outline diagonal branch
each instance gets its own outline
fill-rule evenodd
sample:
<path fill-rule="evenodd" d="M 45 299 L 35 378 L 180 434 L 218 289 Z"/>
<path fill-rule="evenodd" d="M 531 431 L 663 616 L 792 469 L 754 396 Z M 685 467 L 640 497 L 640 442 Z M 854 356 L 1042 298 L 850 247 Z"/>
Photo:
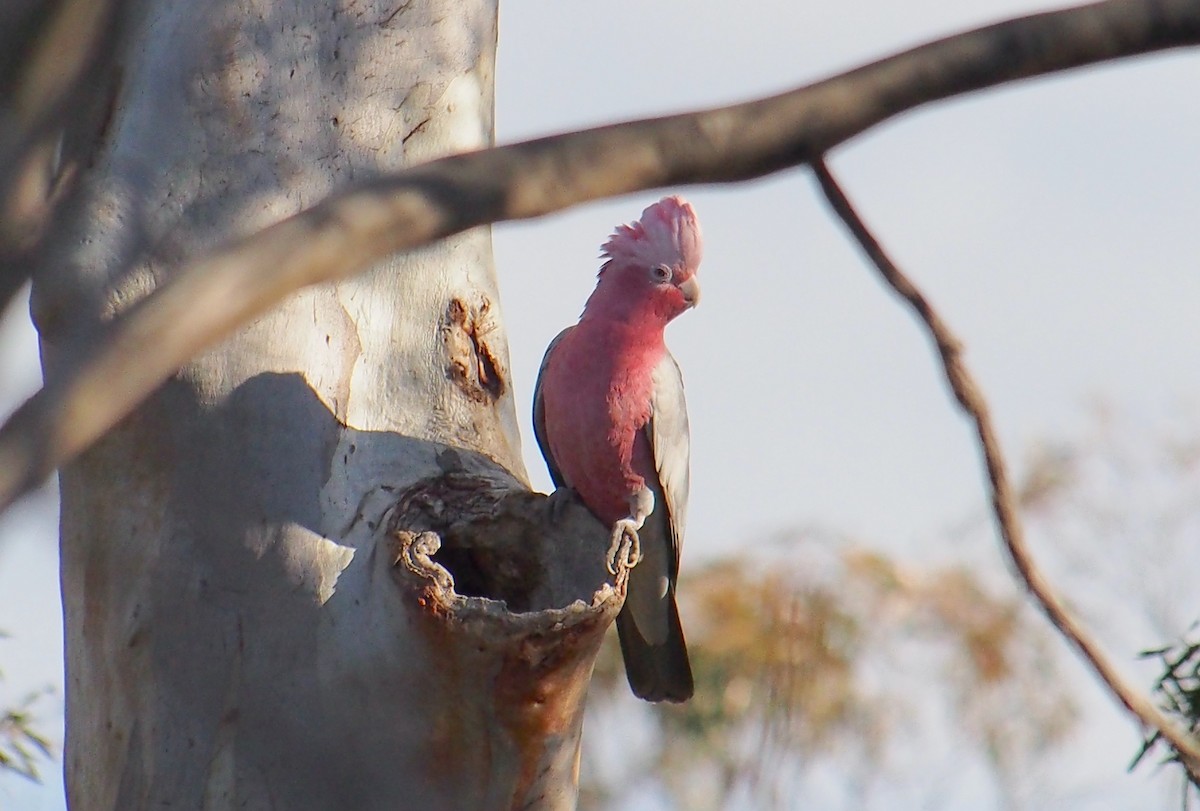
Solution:
<path fill-rule="evenodd" d="M 301 287 L 346 277 L 395 252 L 409 250 L 480 224 L 541 216 L 586 201 L 663 186 L 747 180 L 805 162 L 874 125 L 926 103 L 1019 79 L 1127 56 L 1200 43 L 1200 4 L 1192 0 L 1108 0 L 1092 5 L 1015 19 L 938 40 L 789 93 L 723 108 L 609 126 L 445 158 L 355 188 L 179 269 L 174 279 L 128 313 L 89 357 L 53 380 L 18 411 L 0 431 L 0 510 L 100 437 L 190 358 Z"/>
<path fill-rule="evenodd" d="M 956 398 L 975 426 L 990 482 L 993 511 L 1006 551 L 1021 580 L 1052 624 L 1075 647 L 1120 703 L 1145 726 L 1157 730 L 1176 751 L 1185 767 L 1194 778 L 1200 775 L 1200 742 L 1179 728 L 1134 686 L 1128 683 L 1105 654 L 1099 643 L 1071 613 L 1033 561 L 1017 509 L 1017 502 L 986 402 L 978 386 L 961 359 L 961 344 L 921 292 L 890 258 L 859 216 L 829 171 L 822 158 L 812 161 L 813 169 L 825 195 L 836 214 L 840 217 L 887 284 L 912 307 L 935 342 L 948 381 Z"/>

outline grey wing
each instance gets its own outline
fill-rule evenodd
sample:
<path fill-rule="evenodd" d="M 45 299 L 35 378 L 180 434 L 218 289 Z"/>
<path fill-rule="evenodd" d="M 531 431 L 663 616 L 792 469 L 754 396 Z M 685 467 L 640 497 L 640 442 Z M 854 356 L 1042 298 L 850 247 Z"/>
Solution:
<path fill-rule="evenodd" d="M 616 620 L 628 680 L 635 695 L 650 701 L 686 701 L 694 694 L 694 684 L 676 600 L 676 586 L 689 490 L 689 432 L 681 373 L 669 353 L 654 370 L 651 415 L 644 431 L 654 457 L 657 479 L 647 482 L 655 494 L 655 508 L 640 530 L 642 561 L 630 571 L 625 605 Z"/>
<path fill-rule="evenodd" d="M 543 377 L 556 347 L 562 339 L 574 327 L 567 327 L 554 338 L 549 345 L 541 363 L 535 385 L 533 411 L 533 424 L 535 437 L 546 463 L 553 482 L 556 487 L 563 487 L 566 483 L 552 455 L 546 433 L 545 420 L 545 412 L 542 391 Z"/>
<path fill-rule="evenodd" d="M 653 373 L 653 392 L 651 417 L 645 428 L 653 454 L 661 488 L 666 504 L 674 556 L 671 568 L 671 581 L 676 578 L 685 525 L 690 483 L 690 434 L 682 376 L 678 365 L 668 351 Z"/>

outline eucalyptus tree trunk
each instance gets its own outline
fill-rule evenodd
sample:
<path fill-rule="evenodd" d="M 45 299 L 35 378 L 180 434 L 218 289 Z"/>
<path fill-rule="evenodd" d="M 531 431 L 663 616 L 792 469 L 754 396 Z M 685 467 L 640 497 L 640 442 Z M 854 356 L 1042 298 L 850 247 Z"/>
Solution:
<path fill-rule="evenodd" d="M 62 473 L 62 571 L 67 643 L 67 731 L 65 770 L 72 809 L 573 808 L 583 700 L 599 640 L 620 602 L 603 568 L 604 533 L 575 502 L 551 510 L 526 487 L 488 230 L 477 229 L 340 283 L 308 288 L 185 367 L 139 410 Z M 182 261 L 305 208 L 339 187 L 417 162 L 491 143 L 496 0 L 350 0 L 148 0 L 131 4 L 132 26 L 114 77 L 108 120 L 82 173 L 81 191 L 56 225 L 37 271 L 33 305 L 47 377 L 85 352 L 110 323 L 169 280 Z M 240 294 L 230 288 L 196 307 L 220 307 Z"/>

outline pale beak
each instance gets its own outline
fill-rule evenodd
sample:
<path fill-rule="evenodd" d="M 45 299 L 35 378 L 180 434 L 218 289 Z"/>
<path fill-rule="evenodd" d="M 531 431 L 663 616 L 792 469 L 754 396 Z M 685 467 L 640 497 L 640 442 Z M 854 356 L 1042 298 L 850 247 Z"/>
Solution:
<path fill-rule="evenodd" d="M 693 307 L 697 306 L 700 300 L 701 293 L 699 285 L 695 276 L 693 276 L 678 284 L 678 288 L 683 295 L 685 301 L 689 307 Z"/>

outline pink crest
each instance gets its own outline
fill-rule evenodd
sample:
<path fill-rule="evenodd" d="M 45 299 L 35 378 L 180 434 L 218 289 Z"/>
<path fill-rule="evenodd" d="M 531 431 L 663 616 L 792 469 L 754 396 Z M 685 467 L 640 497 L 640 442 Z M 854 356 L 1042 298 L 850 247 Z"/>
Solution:
<path fill-rule="evenodd" d="M 689 276 L 697 270 L 702 258 L 702 237 L 698 219 L 691 205 L 679 196 L 668 196 L 646 208 L 638 221 L 625 225 L 619 225 L 613 234 L 603 246 L 601 256 L 610 260 L 601 269 L 601 273 L 611 262 L 632 263 L 647 267 L 664 264 Z"/>

